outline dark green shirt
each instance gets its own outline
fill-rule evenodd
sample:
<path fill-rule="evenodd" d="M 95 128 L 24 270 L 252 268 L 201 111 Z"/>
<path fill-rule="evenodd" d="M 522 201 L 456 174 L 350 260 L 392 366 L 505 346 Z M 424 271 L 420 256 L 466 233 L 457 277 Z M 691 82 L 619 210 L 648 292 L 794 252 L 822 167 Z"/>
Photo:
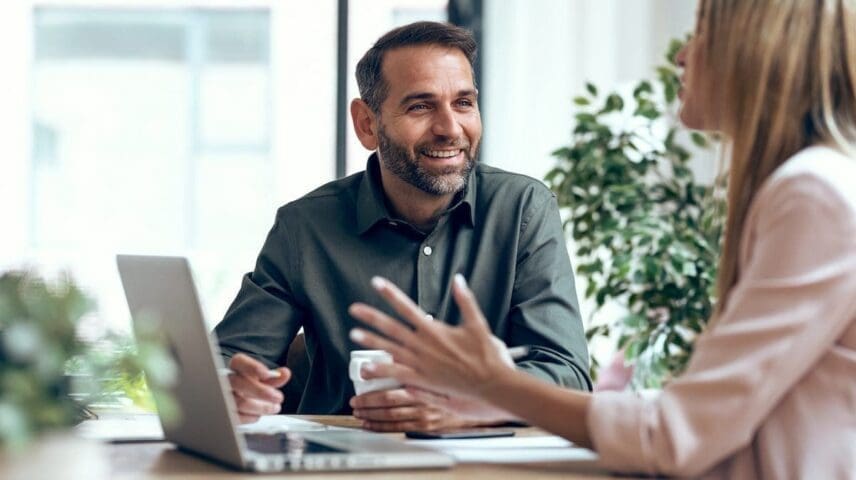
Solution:
<path fill-rule="evenodd" d="M 432 231 L 426 234 L 390 214 L 385 201 L 377 158 L 371 155 L 366 171 L 332 182 L 280 208 L 253 271 L 244 277 L 239 293 L 216 331 L 222 352 L 227 359 L 237 352 L 246 352 L 272 367 L 284 364 L 288 346 L 302 325 L 311 365 L 298 413 L 327 414 L 350 413 L 348 401 L 354 394 L 347 367 L 351 350 L 361 348 L 349 340 L 348 331 L 358 323 L 346 311 L 354 301 L 363 301 L 391 314 L 391 310 L 370 285 L 371 276 L 379 275 L 391 280 L 435 318 L 456 325 L 461 316 L 449 290 L 454 273 L 462 273 L 467 279 L 494 333 L 509 346 L 529 345 L 530 355 L 518 362 L 519 368 L 550 382 L 572 388 L 590 390 L 587 348 L 576 296 L 572 271 L 555 198 L 545 186 L 534 179 L 478 164 L 464 192 L 460 193 Z"/>

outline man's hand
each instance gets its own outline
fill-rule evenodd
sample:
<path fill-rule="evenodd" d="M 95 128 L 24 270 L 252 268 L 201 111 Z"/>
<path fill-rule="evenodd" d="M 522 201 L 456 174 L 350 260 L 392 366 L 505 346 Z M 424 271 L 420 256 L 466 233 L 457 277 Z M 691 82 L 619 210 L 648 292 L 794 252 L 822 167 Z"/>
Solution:
<path fill-rule="evenodd" d="M 279 389 L 287 383 L 291 376 L 291 371 L 283 366 L 271 371 L 262 363 L 243 353 L 237 353 L 230 359 L 229 368 L 233 371 L 229 376 L 229 381 L 241 423 L 251 423 L 257 421 L 261 415 L 275 414 L 280 411 L 284 396 Z"/>
<path fill-rule="evenodd" d="M 483 403 L 471 399 L 441 397 L 429 392 L 409 388 L 370 392 L 352 398 L 350 402 L 355 418 L 362 420 L 364 428 L 380 432 L 425 431 L 431 431 L 455 428 L 462 428 L 499 423 L 512 418 L 498 410 Z"/>

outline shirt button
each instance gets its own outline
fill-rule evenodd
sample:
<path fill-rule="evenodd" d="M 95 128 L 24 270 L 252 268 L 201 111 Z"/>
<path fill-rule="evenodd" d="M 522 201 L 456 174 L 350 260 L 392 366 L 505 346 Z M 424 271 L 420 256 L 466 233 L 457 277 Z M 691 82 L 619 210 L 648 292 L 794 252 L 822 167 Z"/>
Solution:
<path fill-rule="evenodd" d="M 429 256 L 431 255 L 433 251 L 432 247 L 428 246 L 423 247 L 423 251 L 424 255 Z"/>

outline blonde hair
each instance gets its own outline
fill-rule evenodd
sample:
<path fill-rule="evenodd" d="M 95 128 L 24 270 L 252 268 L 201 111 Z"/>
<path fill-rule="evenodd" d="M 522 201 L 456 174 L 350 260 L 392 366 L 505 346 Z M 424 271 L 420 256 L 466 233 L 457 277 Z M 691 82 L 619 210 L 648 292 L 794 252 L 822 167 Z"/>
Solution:
<path fill-rule="evenodd" d="M 696 36 L 702 65 L 695 66 L 703 76 L 705 92 L 709 92 L 705 111 L 713 115 L 720 130 L 728 140 L 729 163 L 727 200 L 728 208 L 723 249 L 719 264 L 717 287 L 719 300 L 713 322 L 725 308 L 729 294 L 739 278 L 738 254 L 741 232 L 755 194 L 771 173 L 793 154 L 810 145 L 827 144 L 852 154 L 856 137 L 856 0 L 701 0 L 698 13 Z"/>

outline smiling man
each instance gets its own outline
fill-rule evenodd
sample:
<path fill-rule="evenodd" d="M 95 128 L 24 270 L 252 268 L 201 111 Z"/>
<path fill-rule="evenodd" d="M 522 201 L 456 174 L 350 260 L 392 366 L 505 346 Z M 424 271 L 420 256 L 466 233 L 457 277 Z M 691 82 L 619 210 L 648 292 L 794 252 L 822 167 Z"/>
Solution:
<path fill-rule="evenodd" d="M 456 324 L 461 317 L 451 297 L 450 282 L 457 272 L 467 277 L 497 338 L 497 348 L 528 345 L 529 355 L 517 362 L 518 368 L 550 382 L 572 388 L 589 390 L 588 357 L 571 270 L 555 198 L 539 181 L 479 164 L 477 158 L 482 129 L 472 65 L 477 47 L 469 31 L 435 22 L 419 22 L 395 29 L 380 38 L 358 63 L 357 76 L 361 98 L 351 101 L 352 122 L 361 144 L 372 152 L 365 171 L 328 184 L 280 208 L 253 271 L 245 276 L 237 297 L 216 330 L 222 351 L 234 373 L 229 377 L 242 421 L 278 411 L 283 396 L 278 390 L 291 376 L 285 368 L 272 376 L 268 370 L 284 363 L 289 345 L 302 325 L 311 367 L 297 413 L 331 414 L 352 413 L 368 428 L 381 431 L 430 430 L 499 422 L 511 419 L 508 415 L 467 399 L 449 399 L 449 409 L 424 404 L 404 388 L 355 396 L 347 371 L 350 351 L 358 348 L 347 337 L 355 322 L 348 314 L 348 305 L 358 300 L 392 313 L 370 284 L 371 277 L 380 275 L 396 283 L 436 320 Z"/>

